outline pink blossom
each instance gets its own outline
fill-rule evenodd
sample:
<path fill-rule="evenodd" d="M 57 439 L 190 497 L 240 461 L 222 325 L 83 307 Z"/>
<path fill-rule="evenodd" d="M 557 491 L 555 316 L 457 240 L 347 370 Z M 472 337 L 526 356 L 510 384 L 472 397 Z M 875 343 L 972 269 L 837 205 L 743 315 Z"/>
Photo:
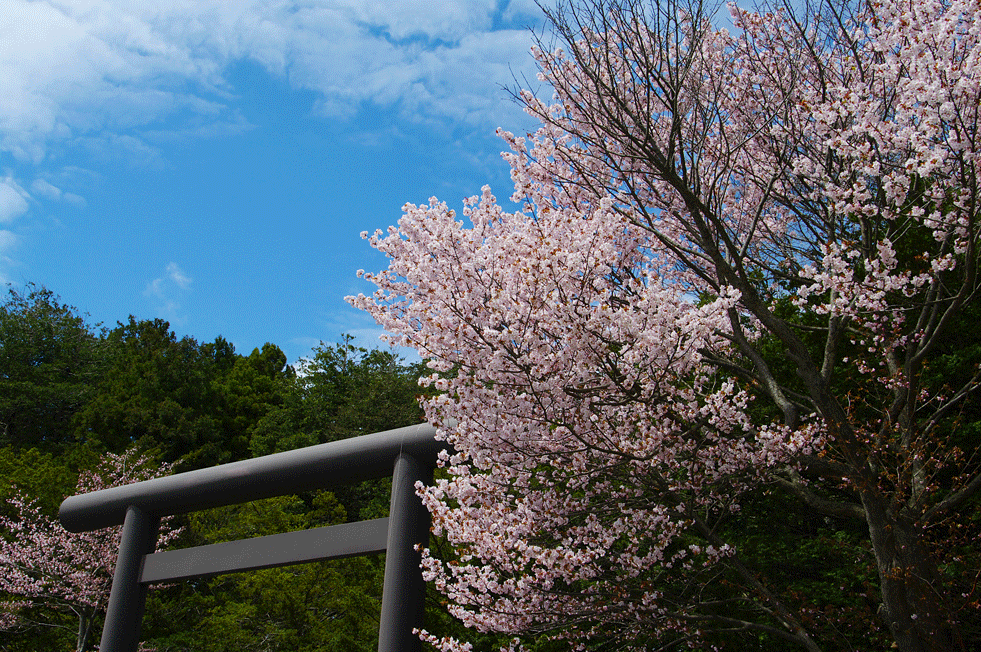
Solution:
<path fill-rule="evenodd" d="M 7 500 L 14 508 L 16 516 L 12 518 L 0 516 L 0 528 L 8 534 L 0 539 L 0 591 L 22 598 L 0 604 L 0 629 L 12 629 L 26 624 L 18 615 L 19 610 L 29 606 L 39 606 L 74 614 L 79 621 L 77 648 L 78 652 L 85 649 L 94 618 L 106 608 L 119 546 L 121 526 L 83 533 L 68 533 L 56 519 L 42 513 L 34 500 L 19 493 Z M 171 471 L 172 465 L 153 466 L 148 457 L 131 450 L 121 455 L 105 454 L 97 469 L 80 473 L 77 489 L 80 494 L 166 475 Z M 171 529 L 165 520 L 161 526 L 158 547 L 162 547 L 180 535 L 181 529 Z"/>

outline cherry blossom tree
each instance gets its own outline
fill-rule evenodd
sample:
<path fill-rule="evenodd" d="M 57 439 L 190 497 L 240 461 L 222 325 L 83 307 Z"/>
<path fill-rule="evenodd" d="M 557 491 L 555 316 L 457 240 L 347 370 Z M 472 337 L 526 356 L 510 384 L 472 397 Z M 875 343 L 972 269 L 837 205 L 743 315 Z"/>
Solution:
<path fill-rule="evenodd" d="M 121 526 L 83 533 L 68 533 L 57 519 L 42 513 L 35 501 L 19 493 L 7 500 L 15 512 L 14 517 L 0 515 L 0 591 L 14 598 L 0 603 L 0 629 L 12 630 L 38 625 L 63 627 L 56 619 L 37 620 L 47 611 L 70 615 L 77 624 L 76 651 L 82 652 L 88 648 L 91 629 L 106 609 L 120 541 Z M 81 472 L 76 493 L 84 493 L 145 480 L 168 474 L 173 465 L 155 466 L 150 458 L 132 449 L 121 455 L 106 453 L 95 470 Z M 162 547 L 179 535 L 181 528 L 171 529 L 164 519 L 157 545 Z"/>
<path fill-rule="evenodd" d="M 527 139 L 504 132 L 519 211 L 507 213 L 488 189 L 464 204 L 465 225 L 446 204 L 407 205 L 397 227 L 365 237 L 391 259 L 386 271 L 362 274 L 379 287 L 373 295 L 349 298 L 391 332 L 396 343 L 416 348 L 434 372 L 426 381 L 442 393 L 423 402 L 428 417 L 458 452 L 444 460 L 448 475 L 420 491 L 434 518 L 434 528 L 457 552 L 450 560 L 424 550 L 424 570 L 466 625 L 485 631 L 551 635 L 581 646 L 593 641 L 635 650 L 677 643 L 708 646 L 717 632 L 744 632 L 817 650 L 843 643 L 820 640 L 797 601 L 779 594 L 727 535 L 753 490 L 781 490 L 831 523 L 861 522 L 877 569 L 878 616 L 868 620 L 905 652 L 967 648 L 961 621 L 978 619 L 977 574 L 958 560 L 952 540 L 976 535 L 968 515 L 981 486 L 976 442 L 957 430 L 977 410 L 978 360 L 941 374 L 952 341 L 977 318 L 981 75 L 981 4 L 976 0 L 876 0 L 747 11 L 731 5 L 732 30 L 720 29 L 698 4 L 594 1 L 546 11 L 562 47 L 540 41 L 534 52 L 551 99 L 524 90 L 516 95 L 542 127 Z M 422 634 L 441 649 L 468 649 L 466 644 Z"/>

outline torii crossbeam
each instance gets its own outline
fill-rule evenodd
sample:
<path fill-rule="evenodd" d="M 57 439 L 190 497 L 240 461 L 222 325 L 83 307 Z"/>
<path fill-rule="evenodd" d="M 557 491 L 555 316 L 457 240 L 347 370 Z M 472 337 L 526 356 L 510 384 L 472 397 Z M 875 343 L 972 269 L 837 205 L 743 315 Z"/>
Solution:
<path fill-rule="evenodd" d="M 100 647 L 101 652 L 137 652 L 148 584 L 386 551 L 378 652 L 421 650 L 421 642 L 411 631 L 422 624 L 424 588 L 415 544 L 428 542 L 429 515 L 414 491 L 416 481 L 430 482 L 439 451 L 449 447 L 435 439 L 435 428 L 427 423 L 140 482 L 67 498 L 60 507 L 61 525 L 75 533 L 123 524 L 122 535 Z M 385 477 L 392 474 L 390 517 L 173 551 L 154 552 L 161 517 Z"/>

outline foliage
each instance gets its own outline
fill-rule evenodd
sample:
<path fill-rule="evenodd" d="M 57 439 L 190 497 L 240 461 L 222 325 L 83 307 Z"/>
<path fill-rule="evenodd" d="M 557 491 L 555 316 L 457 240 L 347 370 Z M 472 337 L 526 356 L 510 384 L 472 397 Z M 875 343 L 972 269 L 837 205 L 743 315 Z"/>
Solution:
<path fill-rule="evenodd" d="M 75 308 L 63 304 L 50 290 L 31 284 L 21 291 L 10 288 L 5 302 L 0 307 L 0 444 L 21 448 L 42 447 L 58 451 L 73 441 L 68 426 L 71 418 L 89 399 L 95 383 L 105 371 L 103 341 Z"/>
<path fill-rule="evenodd" d="M 832 2 L 755 13 L 729 6 L 736 34 L 716 28 L 698 3 L 594 1 L 546 11 L 561 48 L 538 44 L 539 78 L 556 92 L 547 102 L 524 90 L 517 97 L 543 126 L 527 139 L 503 132 L 520 212 L 506 213 L 488 188 L 464 204 L 468 226 L 434 197 L 427 206 L 406 205 L 398 225 L 368 238 L 391 261 L 386 271 L 363 275 L 380 287 L 374 295 L 350 298 L 393 334 L 393 343 L 417 349 L 433 371 L 426 382 L 441 392 L 424 403 L 427 417 L 459 452 L 445 462 L 450 475 L 422 492 L 436 527 L 457 551 L 449 561 L 428 553 L 425 571 L 463 623 L 476 630 L 623 649 L 729 644 L 774 647 L 790 642 L 811 651 L 870 643 L 837 628 L 849 620 L 905 651 L 966 649 L 978 644 L 978 557 L 963 546 L 979 535 L 973 514 L 981 482 L 977 423 L 979 372 L 975 329 L 981 202 L 978 169 L 981 92 L 981 5 L 975 0 Z M 800 509 L 826 520 L 795 548 L 784 544 Z M 841 595 L 848 586 L 849 571 L 871 604 Z M 794 508 L 760 513 L 770 495 Z M 781 537 L 766 547 L 757 534 L 767 525 Z M 454 640 L 426 637 L 442 649 L 466 649 Z"/>
<path fill-rule="evenodd" d="M 65 496 L 73 492 L 77 481 L 78 469 L 92 467 L 98 463 L 98 456 L 87 451 L 77 450 L 67 454 L 57 455 L 34 448 L 21 450 L 12 447 L 0 448 L 0 477 L 5 479 L 7 486 L 0 486 L 0 512 L 12 517 L 13 509 L 4 511 L 3 507 L 9 507 L 5 501 L 18 493 L 32 498 L 38 505 L 43 513 L 52 514 L 56 512 L 58 507 Z"/>
<path fill-rule="evenodd" d="M 255 456 L 416 424 L 422 421 L 422 413 L 414 397 L 421 392 L 417 381 L 425 369 L 420 365 L 405 364 L 395 352 L 353 346 L 349 335 L 340 343 L 331 346 L 323 343 L 314 348 L 310 357 L 302 361 L 282 407 L 268 414 L 257 426 L 250 445 Z"/>
<path fill-rule="evenodd" d="M 236 459 L 247 457 L 250 444 L 254 431 L 261 419 L 284 403 L 293 375 L 292 369 L 288 366 L 285 354 L 275 345 L 266 342 L 261 349 L 254 349 L 248 357 L 237 356 L 232 367 L 215 385 L 220 397 L 217 413 L 220 429 L 225 437 L 221 447 L 225 454 L 231 450 L 235 451 Z"/>
<path fill-rule="evenodd" d="M 131 316 L 126 324 L 120 324 L 107 334 L 111 366 L 91 398 L 75 416 L 73 423 L 77 438 L 98 449 L 120 451 L 136 442 L 160 449 L 163 460 L 172 461 L 182 460 L 186 469 L 247 458 L 250 432 L 256 421 L 281 401 L 289 373 L 285 356 L 277 346 L 267 344 L 247 357 L 236 355 L 232 346 L 219 336 L 214 342 L 201 345 L 188 336 L 178 339 L 164 320 L 139 321 Z"/>
<path fill-rule="evenodd" d="M 255 425 L 250 446 L 255 456 L 268 454 L 416 424 L 424 420 L 416 397 L 424 392 L 417 383 L 425 368 L 420 364 L 406 364 L 395 352 L 354 346 L 349 335 L 339 343 L 331 345 L 322 343 L 313 349 L 311 356 L 302 362 L 281 407 L 272 411 Z M 335 489 L 351 520 L 364 520 L 385 516 L 389 507 L 390 479 L 381 479 Z"/>

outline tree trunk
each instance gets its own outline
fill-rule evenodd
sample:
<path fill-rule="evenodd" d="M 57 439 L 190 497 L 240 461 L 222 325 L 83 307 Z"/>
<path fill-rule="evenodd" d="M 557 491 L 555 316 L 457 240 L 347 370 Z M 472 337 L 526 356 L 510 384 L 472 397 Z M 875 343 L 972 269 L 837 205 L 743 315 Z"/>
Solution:
<path fill-rule="evenodd" d="M 944 591 L 938 569 L 917 525 L 907 519 L 890 514 L 883 502 L 883 498 L 871 491 L 864 491 L 862 497 L 879 575 L 882 601 L 880 615 L 888 627 L 900 652 L 945 652 L 964 649 L 945 607 Z"/>
<path fill-rule="evenodd" d="M 79 623 L 76 644 L 76 652 L 84 652 L 87 645 L 87 641 L 92 627 L 93 619 L 91 615 L 86 615 L 83 610 L 77 612 Z"/>

